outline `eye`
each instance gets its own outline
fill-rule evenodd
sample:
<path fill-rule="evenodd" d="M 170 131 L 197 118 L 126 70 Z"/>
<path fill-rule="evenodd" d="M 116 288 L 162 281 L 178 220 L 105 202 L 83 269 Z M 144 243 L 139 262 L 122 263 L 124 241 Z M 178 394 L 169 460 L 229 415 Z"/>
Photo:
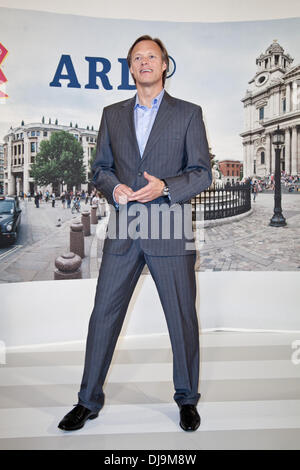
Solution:
<path fill-rule="evenodd" d="M 141 56 L 136 56 L 134 59 L 135 62 L 137 62 L 141 60 Z"/>

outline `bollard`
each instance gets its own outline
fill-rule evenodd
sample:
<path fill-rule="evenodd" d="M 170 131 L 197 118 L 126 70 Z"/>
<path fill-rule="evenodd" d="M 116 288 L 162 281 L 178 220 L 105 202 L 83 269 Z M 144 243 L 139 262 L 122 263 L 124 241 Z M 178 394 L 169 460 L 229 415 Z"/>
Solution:
<path fill-rule="evenodd" d="M 92 205 L 91 210 L 91 224 L 98 224 L 98 220 L 97 213 L 98 206 Z"/>
<path fill-rule="evenodd" d="M 84 240 L 83 225 L 79 222 L 75 222 L 71 225 L 70 230 L 70 251 L 78 255 L 82 258 L 84 258 Z"/>
<path fill-rule="evenodd" d="M 89 236 L 91 235 L 90 226 L 90 215 L 89 211 L 85 211 L 81 213 L 83 214 L 82 215 L 81 220 L 83 227 L 84 236 Z"/>
<path fill-rule="evenodd" d="M 54 280 L 75 279 L 82 279 L 81 263 L 82 263 L 81 257 L 72 252 L 63 254 L 55 259 L 55 264 L 56 268 L 54 272 Z"/>

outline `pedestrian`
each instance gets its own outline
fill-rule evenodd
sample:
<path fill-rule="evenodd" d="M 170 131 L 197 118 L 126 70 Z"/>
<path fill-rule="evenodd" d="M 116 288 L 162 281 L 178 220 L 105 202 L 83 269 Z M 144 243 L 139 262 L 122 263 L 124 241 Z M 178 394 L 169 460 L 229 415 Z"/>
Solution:
<path fill-rule="evenodd" d="M 256 199 L 258 192 L 258 183 L 256 182 L 254 182 L 253 187 L 253 202 L 257 201 L 256 200 Z"/>
<path fill-rule="evenodd" d="M 51 198 L 52 204 L 52 208 L 54 208 L 55 207 L 55 203 L 56 197 L 55 193 L 52 193 Z"/>
<path fill-rule="evenodd" d="M 67 191 L 66 194 L 67 208 L 70 209 L 71 205 L 71 196 L 69 191 Z"/>
<path fill-rule="evenodd" d="M 38 207 L 39 209 L 39 204 L 40 198 L 38 193 L 35 193 L 34 198 L 35 204 L 37 209 Z"/>
<path fill-rule="evenodd" d="M 65 192 L 62 192 L 61 196 L 61 200 L 63 209 L 65 209 L 66 197 Z"/>
<path fill-rule="evenodd" d="M 93 312 L 90 318 L 83 375 L 77 405 L 58 423 L 61 430 L 70 431 L 82 428 L 87 420 L 96 418 L 104 403 L 103 385 L 132 294 L 146 263 L 156 284 L 167 321 L 172 346 L 173 362 L 174 399 L 179 408 L 180 426 L 186 431 L 195 431 L 201 423 L 196 405 L 201 395 L 198 391 L 199 369 L 199 328 L 195 304 L 196 296 L 195 268 L 196 254 L 192 228 L 192 216 L 190 199 L 208 188 L 213 183 L 208 144 L 200 106 L 170 96 L 164 89 L 169 60 L 167 51 L 161 41 L 145 35 L 136 40 L 129 50 L 127 61 L 132 76 L 136 84 L 137 94 L 131 98 L 104 108 L 97 140 L 96 157 L 93 167 L 93 183 L 105 196 L 111 207 L 110 223 L 120 228 L 120 234 L 113 233 L 105 238 Z M 165 237 L 165 217 L 156 218 L 155 206 L 162 206 L 175 217 L 174 204 L 178 213 L 169 237 Z M 136 229 L 132 230 L 132 209 L 143 214 Z M 182 227 L 182 220 L 188 221 L 187 226 Z M 184 228 L 178 238 L 178 227 Z M 126 227 L 127 236 L 123 231 Z"/>

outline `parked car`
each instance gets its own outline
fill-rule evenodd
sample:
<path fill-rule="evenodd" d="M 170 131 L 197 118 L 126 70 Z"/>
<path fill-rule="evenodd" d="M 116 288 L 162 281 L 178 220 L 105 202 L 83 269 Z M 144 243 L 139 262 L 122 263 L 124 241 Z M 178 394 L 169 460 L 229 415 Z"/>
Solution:
<path fill-rule="evenodd" d="M 19 229 L 21 220 L 21 213 L 22 211 L 19 206 L 19 201 L 17 197 L 13 196 L 6 196 L 0 195 L 0 242 L 6 241 L 7 242 L 14 243 L 17 239 Z"/>

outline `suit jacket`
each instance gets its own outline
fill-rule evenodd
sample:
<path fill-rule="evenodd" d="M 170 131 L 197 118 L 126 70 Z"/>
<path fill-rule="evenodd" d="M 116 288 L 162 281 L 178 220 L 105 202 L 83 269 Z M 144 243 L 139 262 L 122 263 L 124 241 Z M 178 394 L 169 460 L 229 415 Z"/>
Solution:
<path fill-rule="evenodd" d="M 172 97 L 165 91 L 142 157 L 141 158 L 135 132 L 134 119 L 135 97 L 104 108 L 98 135 L 95 161 L 93 165 L 93 183 L 105 196 L 109 204 L 115 206 L 112 194 L 115 186 L 120 183 L 126 184 L 135 191 L 149 183 L 143 176 L 144 171 L 166 181 L 170 192 L 170 197 L 160 197 L 150 202 L 143 204 L 132 201 L 116 210 L 111 210 L 103 251 L 115 254 L 124 254 L 129 248 L 134 238 L 139 238 L 142 249 L 149 255 L 158 256 L 186 255 L 193 253 L 195 249 L 192 228 L 192 216 L 190 199 L 210 186 L 212 178 L 208 144 L 200 106 Z M 127 233 L 123 232 L 125 226 Z"/>

